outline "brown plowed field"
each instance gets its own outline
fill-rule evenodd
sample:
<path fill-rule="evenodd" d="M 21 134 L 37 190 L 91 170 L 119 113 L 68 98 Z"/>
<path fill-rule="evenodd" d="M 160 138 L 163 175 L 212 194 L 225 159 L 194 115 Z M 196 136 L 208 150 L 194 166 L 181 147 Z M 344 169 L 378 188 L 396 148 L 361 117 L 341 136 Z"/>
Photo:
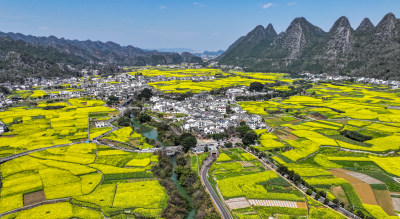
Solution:
<path fill-rule="evenodd" d="M 298 137 L 292 134 L 289 134 L 288 137 L 288 139 L 293 140 L 297 140 L 298 138 Z"/>
<path fill-rule="evenodd" d="M 390 196 L 390 192 L 386 190 L 373 190 L 374 193 L 377 201 L 378 203 L 382 208 L 388 215 L 395 216 L 397 215 L 394 210 L 392 199 Z"/>
<path fill-rule="evenodd" d="M 335 176 L 347 180 L 354 188 L 357 194 L 360 198 L 362 202 L 362 203 L 367 204 L 374 205 L 378 205 L 378 204 L 373 191 L 369 184 L 365 183 L 365 182 L 354 177 L 344 173 L 349 171 L 342 169 L 338 168 L 340 169 L 333 169 L 328 172 L 330 172 Z"/>
<path fill-rule="evenodd" d="M 296 202 L 298 208 L 302 208 L 307 209 L 307 204 L 304 202 Z"/>
<path fill-rule="evenodd" d="M 293 130 L 287 127 L 284 129 L 284 130 L 288 132 L 292 132 Z"/>
<path fill-rule="evenodd" d="M 38 203 L 42 201 L 45 201 L 46 199 L 44 191 L 45 190 L 41 190 L 36 192 L 25 194 L 24 193 L 23 200 L 24 206 L 27 206 Z"/>
<path fill-rule="evenodd" d="M 283 141 L 287 140 L 289 138 L 285 135 L 278 135 L 279 138 Z"/>

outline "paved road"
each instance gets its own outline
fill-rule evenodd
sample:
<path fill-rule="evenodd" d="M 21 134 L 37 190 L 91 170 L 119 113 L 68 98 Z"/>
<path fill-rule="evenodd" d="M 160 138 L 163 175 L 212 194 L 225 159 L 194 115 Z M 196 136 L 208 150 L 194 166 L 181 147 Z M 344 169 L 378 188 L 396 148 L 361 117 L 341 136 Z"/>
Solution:
<path fill-rule="evenodd" d="M 75 144 L 78 144 L 85 143 L 85 141 L 83 141 L 79 142 L 71 143 L 67 144 L 63 144 L 57 145 L 46 147 L 36 149 L 23 152 L 6 157 L 2 158 L 0 158 L 0 163 L 6 162 L 19 157 L 27 155 L 31 153 L 45 150 L 53 148 L 63 147 L 68 146 Z"/>
<path fill-rule="evenodd" d="M 5 212 L 0 214 L 0 218 L 10 214 L 16 213 L 21 211 L 31 209 L 35 207 L 47 204 L 52 204 L 56 203 L 65 202 L 69 200 L 71 198 L 59 198 L 61 199 L 56 199 L 41 201 L 41 202 L 30 205 L 15 209 Z"/>
<path fill-rule="evenodd" d="M 223 219 L 227 219 L 231 218 L 229 211 L 227 210 L 225 206 L 218 197 L 218 196 L 213 189 L 208 181 L 207 176 L 208 176 L 208 172 L 212 164 L 215 160 L 213 158 L 211 161 L 209 157 L 204 163 L 203 166 L 200 171 L 200 174 L 203 185 L 206 187 L 206 191 L 209 193 L 212 200 L 217 208 Z"/>

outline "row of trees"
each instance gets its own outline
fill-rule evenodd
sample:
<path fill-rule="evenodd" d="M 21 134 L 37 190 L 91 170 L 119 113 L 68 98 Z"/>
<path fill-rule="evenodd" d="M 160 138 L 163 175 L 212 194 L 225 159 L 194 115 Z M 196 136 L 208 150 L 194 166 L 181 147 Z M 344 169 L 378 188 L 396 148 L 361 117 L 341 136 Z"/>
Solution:
<path fill-rule="evenodd" d="M 157 153 L 159 162 L 152 167 L 152 171 L 155 177 L 159 178 L 160 184 L 165 188 L 167 192 L 169 197 L 166 209 L 163 211 L 162 216 L 164 218 L 171 218 L 184 219 L 188 215 L 189 211 L 189 206 L 188 202 L 179 192 L 177 188 L 171 179 L 173 169 L 171 161 L 169 156 L 167 156 L 163 151 L 159 151 L 155 153 Z"/>
<path fill-rule="evenodd" d="M 363 135 L 355 131 L 345 130 L 344 130 L 340 132 L 340 134 L 346 137 L 356 141 L 363 142 L 369 140 L 370 140 L 373 138 L 370 136 Z"/>
<path fill-rule="evenodd" d="M 176 164 L 175 171 L 172 165 L 171 158 L 162 151 L 156 152 L 159 157 L 159 162 L 151 168 L 155 177 L 160 178 L 160 183 L 166 190 L 170 198 L 168 198 L 167 207 L 162 213 L 162 217 L 167 218 L 176 218 L 181 219 L 186 218 L 191 207 L 195 209 L 196 213 L 196 218 L 203 219 L 210 219 L 219 218 L 218 214 L 215 210 L 208 194 L 204 191 L 198 174 L 190 168 L 190 157 L 179 154 L 176 155 Z M 173 171 L 175 172 L 180 185 L 185 188 L 185 189 L 192 200 L 192 207 L 189 202 L 189 201 L 181 195 L 171 178 Z"/>
<path fill-rule="evenodd" d="M 327 198 L 327 194 L 324 190 L 318 189 L 314 186 L 310 185 L 297 174 L 292 170 L 290 170 L 285 166 L 280 164 L 276 164 L 273 159 L 264 152 L 261 153 L 258 153 L 259 158 L 267 158 L 271 164 L 272 162 L 273 164 L 278 166 L 277 171 L 278 172 L 290 180 L 296 185 L 301 184 L 308 188 L 307 192 L 305 193 L 311 196 L 314 192 L 315 194 L 314 199 L 319 200 L 322 196 L 324 199 L 324 204 L 328 205 L 331 201 L 336 205 L 330 207 L 335 207 L 339 206 L 341 207 L 345 207 L 344 203 L 339 201 L 337 198 L 330 200 Z M 362 218 L 369 219 L 374 217 L 367 216 L 360 210 L 356 210 L 351 206 L 347 206 L 346 210 L 355 214 Z"/>
<path fill-rule="evenodd" d="M 297 87 L 293 86 L 289 86 L 290 90 L 284 91 L 271 89 L 270 87 L 273 86 L 280 86 L 278 82 L 278 84 L 272 84 L 266 83 L 264 86 L 262 83 L 258 82 L 254 82 L 250 84 L 249 90 L 252 91 L 262 92 L 263 91 L 267 92 L 270 91 L 274 91 L 271 93 L 266 94 L 262 95 L 242 96 L 237 96 L 236 99 L 238 101 L 250 101 L 265 100 L 269 100 L 276 97 L 288 98 L 288 97 L 296 95 L 301 93 L 308 89 L 312 88 L 312 84 L 304 82 L 305 83 L 299 83 L 298 81 Z"/>
<path fill-rule="evenodd" d="M 193 207 L 196 212 L 196 218 L 213 219 L 220 218 L 219 215 L 214 208 L 209 196 L 204 190 L 199 176 L 196 172 L 191 169 L 190 164 L 190 156 L 185 156 L 182 154 L 178 154 L 176 157 L 176 161 L 177 165 L 175 169 L 176 174 L 181 186 L 183 186 L 191 197 L 192 199 Z"/>
<path fill-rule="evenodd" d="M 153 94 L 152 90 L 148 88 L 144 88 L 137 96 L 137 97 L 135 98 L 139 100 L 136 102 L 145 101 L 149 101 Z M 120 103 L 120 99 L 117 97 L 113 95 L 110 95 L 108 98 L 107 102 L 106 102 L 108 106 L 115 106 L 119 104 Z"/>

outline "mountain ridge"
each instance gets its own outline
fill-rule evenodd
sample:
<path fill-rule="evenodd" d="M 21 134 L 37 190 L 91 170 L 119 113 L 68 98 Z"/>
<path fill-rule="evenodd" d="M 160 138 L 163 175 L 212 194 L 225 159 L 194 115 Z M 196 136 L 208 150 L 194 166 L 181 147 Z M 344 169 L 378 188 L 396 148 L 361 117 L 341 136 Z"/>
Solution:
<path fill-rule="evenodd" d="M 347 17 L 343 16 L 337 19 L 328 32 L 323 31 L 322 29 L 310 23 L 303 17 L 295 18 L 285 31 L 272 38 L 254 38 L 262 36 L 252 30 L 246 35 L 240 38 L 226 50 L 226 52 L 216 59 L 220 65 L 233 65 L 242 67 L 247 71 L 277 72 L 302 73 L 300 72 L 325 73 L 354 76 L 376 77 L 376 78 L 400 80 L 400 22 L 393 13 L 387 13 L 375 27 L 368 18 L 365 18 L 356 29 L 353 29 Z M 259 39 L 254 40 L 250 43 L 244 39 Z M 258 31 L 262 28 L 257 26 Z"/>
<path fill-rule="evenodd" d="M 0 47 L 2 47 L 0 54 L 0 82 L 11 81 L 17 81 L 21 82 L 23 77 L 32 76 L 38 77 L 43 76 L 49 77 L 52 76 L 63 77 L 79 75 L 79 70 L 84 68 L 100 70 L 101 73 L 113 73 L 119 71 L 117 66 L 135 66 L 177 64 L 184 62 L 203 64 L 202 59 L 185 51 L 181 54 L 155 51 L 147 51 L 130 45 L 126 46 L 122 46 L 116 43 L 110 41 L 104 42 L 87 40 L 83 41 L 75 40 L 70 40 L 53 36 L 45 37 L 39 37 L 10 32 L 8 33 L 0 32 Z M 43 55 L 40 51 L 47 51 L 54 54 L 55 58 Z M 53 74 L 48 71 L 52 69 Z M 70 60 L 76 60 L 71 63 Z M 42 65 L 38 63 L 47 63 Z M 39 73 L 44 71 L 43 75 Z M 49 69 L 45 68 L 50 65 Z M 59 57 L 67 57 L 63 59 Z"/>

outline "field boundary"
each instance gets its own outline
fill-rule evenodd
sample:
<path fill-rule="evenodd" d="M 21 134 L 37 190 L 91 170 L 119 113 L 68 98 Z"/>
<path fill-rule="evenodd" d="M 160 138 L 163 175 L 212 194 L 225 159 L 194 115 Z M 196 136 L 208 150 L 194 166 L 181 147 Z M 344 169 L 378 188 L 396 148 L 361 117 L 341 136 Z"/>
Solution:
<path fill-rule="evenodd" d="M 10 214 L 16 213 L 24 210 L 28 210 L 42 205 L 49 204 L 53 204 L 63 202 L 65 202 L 72 198 L 62 198 L 60 199 L 46 200 L 38 203 L 27 206 L 26 206 L 19 208 L 8 211 L 0 214 L 0 218 Z"/>

